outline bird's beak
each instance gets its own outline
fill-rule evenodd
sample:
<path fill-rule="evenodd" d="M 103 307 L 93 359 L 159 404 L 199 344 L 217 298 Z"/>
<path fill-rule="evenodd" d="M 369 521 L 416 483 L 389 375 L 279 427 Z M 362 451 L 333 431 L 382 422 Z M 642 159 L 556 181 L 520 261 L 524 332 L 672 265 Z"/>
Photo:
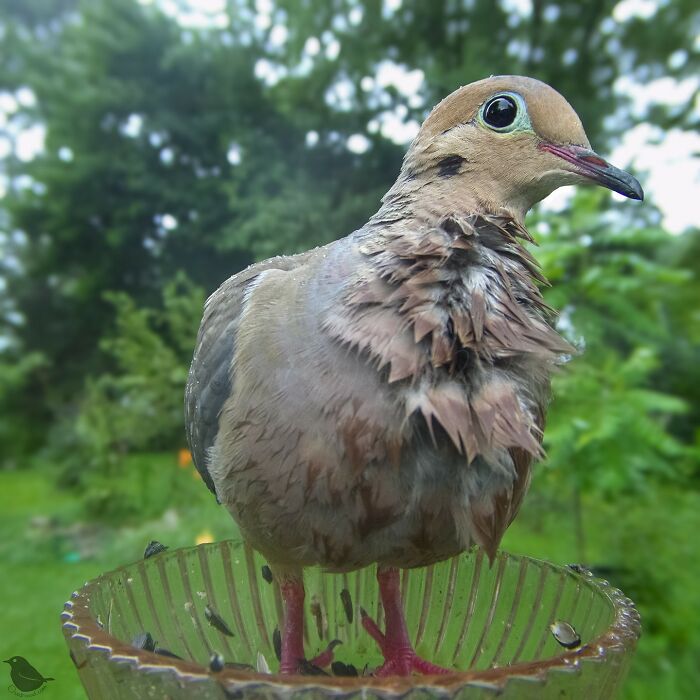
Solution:
<path fill-rule="evenodd" d="M 603 159 L 593 151 L 584 147 L 572 145 L 560 145 L 544 142 L 540 144 L 540 148 L 557 156 L 575 165 L 578 172 L 605 187 L 632 199 L 643 200 L 644 192 L 638 180 L 625 171 L 614 166 Z"/>

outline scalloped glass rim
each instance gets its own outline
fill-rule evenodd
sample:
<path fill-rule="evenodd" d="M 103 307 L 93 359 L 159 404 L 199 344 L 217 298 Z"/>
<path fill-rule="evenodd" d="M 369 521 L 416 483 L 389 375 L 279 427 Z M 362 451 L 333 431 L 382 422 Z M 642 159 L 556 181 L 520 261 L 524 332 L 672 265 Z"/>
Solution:
<path fill-rule="evenodd" d="M 170 675 L 177 686 L 195 684 L 215 687 L 228 693 L 271 692 L 279 696 L 295 695 L 300 691 L 318 691 L 323 694 L 350 695 L 366 688 L 381 696 L 395 696 L 422 689 L 430 693 L 451 696 L 468 687 L 501 693 L 509 681 L 526 681 L 528 685 L 546 683 L 553 673 L 575 674 L 590 663 L 597 665 L 618 661 L 618 675 L 622 678 L 641 632 L 640 617 L 631 600 L 618 590 L 584 570 L 577 571 L 532 558 L 499 552 L 490 569 L 480 550 L 469 552 L 446 562 L 404 573 L 404 583 L 419 580 L 424 599 L 431 596 L 433 576 L 450 577 L 446 589 L 453 588 L 458 566 L 471 570 L 473 588 L 489 577 L 493 578 L 491 594 L 493 601 L 484 631 L 492 622 L 505 571 L 517 566 L 519 587 L 527 569 L 540 570 L 542 580 L 554 574 L 560 592 L 571 579 L 610 607 L 610 622 L 601 632 L 571 651 L 559 646 L 559 652 L 532 660 L 439 676 L 374 678 L 370 676 L 351 677 L 323 676 L 285 676 L 226 668 L 216 674 L 200 663 L 165 656 L 136 648 L 103 628 L 93 608 L 99 606 L 105 588 L 114 596 L 113 582 L 133 581 L 134 572 L 144 571 L 146 566 L 157 565 L 161 576 L 167 565 L 177 563 L 182 574 L 182 561 L 207 568 L 206 561 L 221 558 L 225 566 L 231 565 L 231 551 L 239 551 L 254 596 L 252 608 L 256 615 L 258 633 L 264 624 L 260 598 L 253 590 L 256 585 L 270 599 L 259 571 L 265 560 L 245 545 L 231 540 L 221 542 L 165 552 L 150 559 L 122 567 L 86 583 L 66 604 L 62 615 L 64 635 L 84 683 L 83 670 L 95 654 L 106 658 L 109 667 L 126 664 L 137 673 Z M 348 575 L 328 574 L 313 570 L 316 578 L 356 576 L 374 582 L 374 569 L 366 569 Z M 498 623 L 510 634 L 517 608 L 517 591 L 509 618 Z M 206 571 L 201 598 L 211 594 L 211 574 Z M 447 599 L 439 632 L 443 637 L 448 615 Z M 275 591 L 274 611 L 281 613 L 279 595 Z M 474 592 L 469 595 L 470 606 L 474 608 Z M 130 590 L 129 603 L 136 604 Z M 226 581 L 230 588 L 233 581 L 228 575 Z M 189 598 L 197 598 L 190 587 Z M 487 571 L 480 581 L 477 573 Z M 307 604 L 309 586 L 307 576 Z M 422 617 L 419 627 L 424 628 Z"/>

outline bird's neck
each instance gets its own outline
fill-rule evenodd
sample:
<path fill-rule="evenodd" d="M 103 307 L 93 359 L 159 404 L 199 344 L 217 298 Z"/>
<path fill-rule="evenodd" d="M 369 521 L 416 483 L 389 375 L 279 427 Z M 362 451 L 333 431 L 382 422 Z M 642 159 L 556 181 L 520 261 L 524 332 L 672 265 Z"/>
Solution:
<path fill-rule="evenodd" d="M 353 237 L 356 249 L 364 258 L 355 276 L 346 280 L 348 292 L 341 312 L 335 313 L 326 328 L 333 337 L 368 352 L 383 367 L 390 364 L 389 382 L 421 376 L 443 366 L 450 373 L 464 371 L 464 362 L 476 359 L 490 364 L 498 357 L 517 358 L 527 365 L 534 356 L 543 367 L 572 350 L 550 325 L 550 310 L 543 299 L 537 284 L 545 281 L 535 260 L 523 244 L 533 239 L 514 216 L 457 211 L 446 206 L 426 206 L 402 188 L 386 197 L 381 211 Z"/>
<path fill-rule="evenodd" d="M 422 227 L 436 225 L 447 216 L 468 216 L 479 215 L 504 217 L 512 220 L 519 226 L 524 226 L 525 216 L 531 204 L 511 196 L 506 200 L 496 187 L 471 175 L 467 163 L 456 164 L 452 169 L 450 162 L 442 163 L 438 161 L 426 170 L 418 171 L 411 168 L 409 163 L 405 163 L 397 180 L 383 198 L 381 207 L 371 220 L 380 223 L 400 218 L 407 224 L 414 223 Z"/>

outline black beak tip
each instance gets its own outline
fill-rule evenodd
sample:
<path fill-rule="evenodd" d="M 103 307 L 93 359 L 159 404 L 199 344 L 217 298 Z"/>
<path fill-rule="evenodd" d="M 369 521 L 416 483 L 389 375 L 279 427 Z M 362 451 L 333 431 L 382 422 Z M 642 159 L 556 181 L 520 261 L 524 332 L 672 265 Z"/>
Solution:
<path fill-rule="evenodd" d="M 642 186 L 636 178 L 629 176 L 629 180 L 626 184 L 628 186 L 620 193 L 628 198 L 640 201 L 644 201 L 644 192 Z"/>

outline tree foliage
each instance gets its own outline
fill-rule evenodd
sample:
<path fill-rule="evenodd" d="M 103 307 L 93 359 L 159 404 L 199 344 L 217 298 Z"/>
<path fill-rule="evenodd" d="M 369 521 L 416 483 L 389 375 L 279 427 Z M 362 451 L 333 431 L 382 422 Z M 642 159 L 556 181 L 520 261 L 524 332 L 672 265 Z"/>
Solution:
<path fill-rule="evenodd" d="M 657 252 L 675 244 L 673 236 L 656 227 L 625 228 L 617 212 L 611 210 L 607 195 L 597 189 L 579 193 L 570 211 L 544 216 L 536 226 L 541 232 L 542 249 L 537 254 L 553 287 L 547 293 L 548 301 L 560 311 L 560 328 L 581 351 L 554 379 L 555 401 L 545 440 L 552 455 L 549 466 L 560 469 L 578 488 L 610 496 L 644 487 L 650 474 L 672 479 L 680 476 L 695 452 L 667 430 L 669 421 L 689 409 L 680 392 L 674 396 L 658 385 L 657 377 L 666 352 L 676 344 L 679 327 L 668 319 L 669 310 L 684 293 L 691 277 L 689 270 L 670 267 L 658 259 Z"/>
<path fill-rule="evenodd" d="M 132 298 L 122 291 L 105 293 L 106 300 L 115 310 L 114 326 L 100 342 L 101 351 L 111 360 L 112 370 L 88 378 L 75 410 L 67 413 L 55 425 L 53 442 L 66 457 L 64 481 L 81 484 L 89 490 L 97 474 L 119 480 L 125 455 L 134 452 L 171 449 L 182 442 L 182 395 L 192 350 L 192 340 L 199 323 L 204 297 L 201 289 L 194 287 L 181 272 L 164 286 L 160 308 L 138 307 Z"/>
<path fill-rule="evenodd" d="M 420 120 L 433 103 L 459 85 L 495 72 L 528 73 L 558 86 L 578 110 L 594 143 L 610 143 L 642 117 L 664 128 L 698 126 L 691 95 L 682 109 L 655 108 L 640 116 L 615 87 L 621 75 L 644 82 L 665 75 L 682 80 L 698 69 L 698 51 L 693 39 L 699 16 L 693 3 L 681 0 L 660 5 L 655 12 L 624 17 L 614 1 L 533 3 L 529 12 L 484 0 L 384 3 L 377 0 L 275 1 L 264 12 L 251 0 L 228 0 L 226 26 L 190 29 L 153 5 L 130 0 L 55 0 L 18 3 L 2 0 L 0 49 L 11 58 L 0 70 L 0 88 L 13 95 L 28 87 L 36 99 L 19 101 L 4 130 L 41 123 L 46 131 L 45 151 L 29 161 L 11 155 L 3 163 L 9 186 L 3 212 L 4 287 L 0 292 L 6 344 L 0 356 L 2 431 L 17 434 L 4 457 L 49 445 L 90 447 L 103 463 L 112 454 L 182 442 L 176 412 L 197 316 L 190 302 L 254 259 L 301 250 L 346 234 L 367 220 L 397 172 L 403 150 L 394 122 Z M 609 494 L 645 485 L 650 478 L 680 478 L 694 469 L 697 389 L 699 321 L 690 300 L 697 291 L 697 232 L 674 238 L 662 231 L 654 208 L 613 207 L 605 192 L 580 194 L 565 212 L 533 218 L 543 244 L 539 254 L 554 285 L 548 297 L 563 313 L 562 326 L 584 350 L 556 380 L 556 400 L 547 436 L 552 473 L 567 474 L 576 488 Z M 398 75 L 418 83 L 416 94 L 408 94 Z"/>

